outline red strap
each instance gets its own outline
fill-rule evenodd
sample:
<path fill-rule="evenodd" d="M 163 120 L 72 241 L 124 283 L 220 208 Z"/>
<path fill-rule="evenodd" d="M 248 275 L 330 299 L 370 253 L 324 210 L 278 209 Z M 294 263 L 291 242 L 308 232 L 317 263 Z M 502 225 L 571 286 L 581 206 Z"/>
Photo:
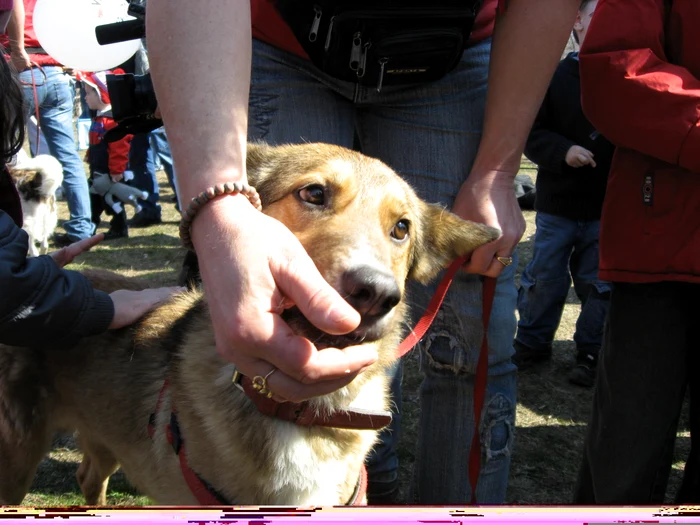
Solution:
<path fill-rule="evenodd" d="M 482 409 L 484 404 L 487 381 L 488 363 L 488 339 L 487 335 L 492 305 L 494 300 L 497 281 L 496 278 L 486 277 L 483 284 L 482 301 L 482 312 L 483 334 L 482 342 L 477 365 L 474 389 L 474 419 L 475 423 L 469 459 L 469 478 L 472 491 L 471 505 L 476 505 L 476 489 L 480 470 L 481 448 L 479 425 L 481 420 Z"/>
<path fill-rule="evenodd" d="M 479 427 L 486 392 L 488 365 L 488 342 L 487 333 L 497 280 L 491 277 L 486 277 L 483 282 L 482 301 L 482 314 L 483 336 L 477 365 L 474 389 L 474 413 L 475 429 L 472 440 L 469 461 L 469 478 L 472 489 L 472 504 L 476 505 L 476 490 L 480 469 L 481 447 Z M 417 323 L 415 328 L 402 342 L 397 349 L 397 357 L 400 358 L 416 345 L 429 329 L 440 308 L 448 290 L 457 272 L 466 261 L 467 256 L 454 261 L 446 272 L 430 302 L 424 314 Z"/>
<path fill-rule="evenodd" d="M 221 506 L 226 504 L 219 500 L 202 481 L 196 473 L 188 466 L 186 458 L 186 451 L 184 443 L 178 452 L 178 456 L 183 476 L 190 490 L 195 497 L 199 505 L 206 506 Z"/>
<path fill-rule="evenodd" d="M 402 357 L 420 341 L 431 325 L 438 312 L 451 283 L 457 272 L 467 260 L 466 256 L 454 261 L 448 269 L 442 279 L 428 305 L 425 312 L 418 322 L 413 330 L 401 343 L 397 349 L 397 358 Z"/>

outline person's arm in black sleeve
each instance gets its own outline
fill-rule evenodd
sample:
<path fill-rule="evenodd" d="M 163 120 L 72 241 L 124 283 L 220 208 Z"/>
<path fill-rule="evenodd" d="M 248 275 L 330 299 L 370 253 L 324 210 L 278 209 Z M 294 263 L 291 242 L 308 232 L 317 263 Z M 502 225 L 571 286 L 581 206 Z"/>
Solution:
<path fill-rule="evenodd" d="M 0 343 L 18 346 L 30 346 L 52 344 L 69 345 L 81 338 L 106 331 L 114 316 L 114 305 L 109 295 L 94 289 L 86 278 L 79 273 L 61 269 L 50 256 L 27 258 L 28 235 L 16 225 L 8 215 L 0 210 Z"/>
<path fill-rule="evenodd" d="M 565 159 L 568 151 L 575 143 L 562 135 L 552 130 L 552 116 L 549 108 L 550 98 L 548 92 L 541 106 L 527 140 L 524 152 L 526 157 L 538 166 L 550 172 L 561 173 L 567 166 Z"/>

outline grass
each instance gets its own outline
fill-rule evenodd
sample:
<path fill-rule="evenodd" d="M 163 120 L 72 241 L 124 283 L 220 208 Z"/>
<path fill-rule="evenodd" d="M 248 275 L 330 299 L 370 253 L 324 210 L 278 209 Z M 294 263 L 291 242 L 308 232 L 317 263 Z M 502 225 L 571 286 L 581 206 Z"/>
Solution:
<path fill-rule="evenodd" d="M 581 455 L 586 424 L 591 404 L 592 390 L 569 384 L 565 378 L 574 361 L 575 348 L 572 337 L 580 305 L 573 291 L 567 301 L 553 347 L 553 361 L 519 374 L 516 431 L 507 501 L 513 504 L 566 504 L 570 502 Z M 130 238 L 101 244 L 72 264 L 70 269 L 103 268 L 147 279 L 158 285 L 175 285 L 184 250 L 179 246 L 177 234 L 178 215 L 171 203 L 172 193 L 163 173 L 159 177 L 164 222 L 153 227 L 130 230 Z M 74 476 L 81 458 L 71 438 L 64 436 L 56 439 L 54 448 L 41 464 L 30 493 L 24 500 L 24 505 L 41 507 L 54 506 L 62 507 L 85 504 Z M 399 449 L 401 465 L 401 489 L 406 492 L 410 480 L 419 411 L 417 391 L 420 381 L 416 356 L 413 352 L 407 360 L 403 403 L 405 414 Z M 680 426 L 667 498 L 670 502 L 681 481 L 682 471 L 690 446 L 686 406 Z M 108 491 L 108 505 L 147 505 L 150 501 L 132 488 L 119 471 L 111 478 Z M 527 230 L 519 247 L 518 277 L 531 256 L 534 227 L 534 212 L 526 211 Z M 521 171 L 535 177 L 535 167 L 524 159 Z M 68 217 L 65 203 L 60 202 L 60 218 Z M 107 230 L 105 222 L 99 231 Z"/>

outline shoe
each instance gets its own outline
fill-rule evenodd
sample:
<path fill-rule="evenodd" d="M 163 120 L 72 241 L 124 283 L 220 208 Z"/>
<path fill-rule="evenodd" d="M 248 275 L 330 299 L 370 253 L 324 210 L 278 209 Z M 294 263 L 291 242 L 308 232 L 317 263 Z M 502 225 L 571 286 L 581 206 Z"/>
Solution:
<path fill-rule="evenodd" d="M 577 356 L 577 364 L 571 371 L 568 376 L 569 382 L 580 386 L 591 387 L 594 385 L 595 381 L 597 366 L 597 356 L 590 353 L 582 353 Z"/>
<path fill-rule="evenodd" d="M 129 222 L 129 226 L 138 228 L 147 227 L 157 224 L 161 224 L 162 220 L 160 216 L 149 216 L 141 212 L 135 214 Z"/>
<path fill-rule="evenodd" d="M 51 240 L 53 245 L 59 248 L 63 248 L 68 246 L 78 241 L 79 240 L 74 240 L 69 237 L 68 234 L 63 233 L 58 233 L 53 236 Z"/>
<path fill-rule="evenodd" d="M 550 346 L 549 346 L 544 349 L 536 350 L 524 345 L 518 341 L 514 341 L 513 345 L 515 350 L 515 353 L 512 358 L 512 362 L 517 366 L 520 371 L 530 368 L 536 364 L 547 361 L 551 358 L 552 350 Z"/>
<path fill-rule="evenodd" d="M 117 230 L 109 229 L 104 235 L 104 241 L 108 241 L 117 239 L 122 238 L 129 238 L 128 230 Z"/>

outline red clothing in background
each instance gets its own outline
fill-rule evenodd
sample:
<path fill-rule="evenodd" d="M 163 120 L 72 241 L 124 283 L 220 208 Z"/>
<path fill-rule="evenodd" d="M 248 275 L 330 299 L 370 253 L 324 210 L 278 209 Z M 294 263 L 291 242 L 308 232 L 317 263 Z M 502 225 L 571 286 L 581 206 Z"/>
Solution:
<path fill-rule="evenodd" d="M 580 54 L 583 110 L 595 128 L 618 147 L 611 168 L 602 218 L 600 240 L 600 278 L 611 281 L 645 283 L 663 281 L 700 282 L 700 31 L 696 28 L 700 17 L 700 2 L 676 0 L 634 0 L 635 17 L 630 17 L 630 0 L 600 0 Z"/>

